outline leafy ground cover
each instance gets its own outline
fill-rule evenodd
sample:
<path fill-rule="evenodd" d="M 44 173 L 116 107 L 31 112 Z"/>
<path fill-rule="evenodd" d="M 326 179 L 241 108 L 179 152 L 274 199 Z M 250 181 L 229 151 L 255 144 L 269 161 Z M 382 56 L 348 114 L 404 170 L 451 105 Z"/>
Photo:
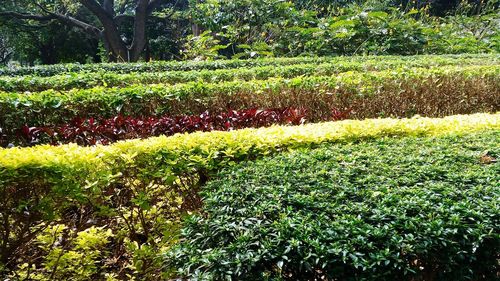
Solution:
<path fill-rule="evenodd" d="M 291 149 L 317 146 L 326 143 L 362 142 L 383 137 L 428 137 L 448 135 L 465 135 L 486 131 L 500 131 L 500 114 L 476 114 L 436 118 L 351 120 L 314 124 L 238 130 L 230 132 L 213 132 L 186 134 L 120 142 L 107 146 L 82 147 L 73 144 L 57 146 L 42 145 L 29 148 L 0 149 L 0 216 L 5 223 L 0 224 L 1 247 L 0 252 L 1 270 L 12 279 L 129 279 L 134 278 L 155 280 L 170 274 L 165 268 L 164 259 L 157 254 L 167 251 L 177 240 L 179 222 L 187 213 L 199 210 L 201 203 L 198 190 L 219 171 L 242 161 L 254 160 Z"/>
<path fill-rule="evenodd" d="M 203 188 L 204 206 L 203 213 L 187 219 L 182 232 L 182 242 L 166 254 L 166 265 L 190 279 L 203 280 L 494 280 L 499 274 L 498 254 L 500 250 L 499 202 L 500 198 L 500 164 L 495 161 L 500 155 L 500 130 L 494 130 L 456 136 L 394 138 L 386 136 L 367 141 L 353 141 L 337 144 L 324 144 L 314 149 L 303 149 L 273 157 L 240 164 L 225 170 Z"/>

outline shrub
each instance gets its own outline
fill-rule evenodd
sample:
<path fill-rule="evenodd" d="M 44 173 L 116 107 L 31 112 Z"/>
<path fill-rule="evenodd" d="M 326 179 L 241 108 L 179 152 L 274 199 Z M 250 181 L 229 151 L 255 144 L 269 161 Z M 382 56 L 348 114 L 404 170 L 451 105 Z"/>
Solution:
<path fill-rule="evenodd" d="M 424 67 L 454 65 L 485 65 L 497 63 L 498 56 L 492 56 L 480 55 L 476 56 L 425 56 L 403 57 L 359 57 L 321 58 L 316 59 L 320 64 L 314 61 L 306 63 L 258 66 L 247 68 L 228 69 L 176 71 L 156 72 L 143 72 L 121 73 L 107 71 L 66 73 L 47 77 L 31 76 L 18 76 L 12 77 L 6 76 L 0 77 L 0 90 L 21 92 L 28 91 L 32 92 L 52 89 L 57 90 L 66 90 L 74 88 L 85 89 L 99 86 L 112 87 L 123 87 L 135 84 L 144 84 L 167 83 L 171 84 L 197 81 L 212 82 L 210 83 L 237 80 L 250 80 L 254 79 L 263 80 L 273 77 L 291 78 L 303 75 L 310 76 L 323 76 L 348 71 L 360 71 L 383 70 L 401 67 Z M 280 58 L 275 60 L 279 62 Z"/>
<path fill-rule="evenodd" d="M 109 119 L 102 120 L 75 118 L 71 123 L 53 127 L 30 127 L 24 126 L 20 131 L 20 145 L 32 145 L 46 143 L 57 144 L 74 142 L 83 145 L 108 144 L 119 140 L 149 137 L 163 135 L 172 135 L 176 133 L 219 130 L 224 131 L 253 127 L 262 127 L 277 124 L 289 124 L 296 125 L 305 123 L 306 111 L 293 108 L 271 109 L 260 110 L 255 108 L 239 111 L 232 110 L 216 114 L 211 113 L 207 111 L 199 115 L 169 117 L 169 116 L 141 118 L 125 117 L 120 115 Z M 329 119 L 337 120 L 346 119 L 349 112 L 343 112 L 336 110 L 332 110 L 332 115 Z"/>
<path fill-rule="evenodd" d="M 499 271 L 498 256 L 500 249 L 500 227 L 498 220 L 500 193 L 499 164 L 493 161 L 500 156 L 498 144 L 500 130 L 462 136 L 393 138 L 385 137 L 367 141 L 323 145 L 313 150 L 302 150 L 279 156 L 241 164 L 226 170 L 203 188 L 204 204 L 203 213 L 188 218 L 182 231 L 181 243 L 166 254 L 167 268 L 179 268 L 179 273 L 190 280 L 473 280 L 494 280 Z"/>
<path fill-rule="evenodd" d="M 336 1 L 336 5 L 331 5 L 332 1 L 323 1 L 328 3 L 317 10 L 310 7 L 315 6 L 311 1 L 301 1 L 303 5 L 310 6 L 304 10 L 296 10 L 301 4 L 279 1 L 254 1 L 214 0 L 195 3 L 192 17 L 205 31 L 204 35 L 212 41 L 218 42 L 217 49 L 210 45 L 196 50 L 200 55 L 209 52 L 212 58 L 220 55 L 236 57 L 243 56 L 250 51 L 253 56 L 290 56 L 307 54 L 314 55 L 396 54 L 403 55 L 428 53 L 433 54 L 498 52 L 499 20 L 498 1 Z M 455 15 L 443 18 L 431 16 L 428 8 L 436 2 L 446 3 L 450 8 L 458 3 L 475 3 L 474 7 L 467 10 L 458 9 Z M 443 16 L 446 12 L 437 5 L 432 8 L 437 9 Z"/>
<path fill-rule="evenodd" d="M 210 69 L 212 70 L 219 69 L 262 66 L 271 65 L 290 65 L 300 63 L 330 61 L 332 59 L 328 57 L 319 58 L 311 57 L 296 57 L 294 58 L 283 58 L 244 60 L 229 60 L 207 61 L 163 61 L 151 63 L 113 63 L 91 64 L 71 64 L 43 65 L 32 67 L 25 67 L 0 70 L 0 75 L 11 76 L 28 75 L 32 75 L 44 77 L 65 73 L 82 72 L 95 72 L 99 71 L 121 73 L 167 71 L 184 71 Z"/>
<path fill-rule="evenodd" d="M 352 110 L 351 118 L 370 118 L 382 116 L 408 117 L 417 114 L 429 116 L 441 116 L 453 114 L 466 114 L 476 112 L 496 112 L 499 108 L 498 66 L 468 66 L 464 67 L 450 66 L 451 67 L 398 69 L 364 73 L 356 72 L 348 72 L 332 76 L 299 77 L 290 79 L 276 78 L 248 82 L 235 81 L 220 83 L 193 82 L 173 85 L 138 85 L 122 88 L 108 88 L 100 87 L 82 90 L 74 89 L 67 92 L 49 91 L 28 94 L 0 93 L 0 127 L 7 136 L 15 136 L 15 131 L 25 125 L 29 127 L 47 126 L 70 122 L 74 117 L 87 118 L 109 118 L 120 114 L 128 116 L 187 115 L 200 114 L 205 111 L 222 112 L 228 109 L 239 110 L 249 108 L 281 108 L 285 107 L 304 108 L 311 114 L 307 118 L 312 121 L 324 119 L 331 114 L 331 109 Z"/>
<path fill-rule="evenodd" d="M 468 116 L 454 116 L 441 119 L 423 118 L 397 120 L 391 119 L 356 121 L 342 121 L 330 123 L 239 130 L 228 132 L 195 133 L 120 142 L 107 146 L 83 147 L 75 145 L 52 146 L 44 145 L 28 148 L 0 149 L 0 218 L 4 223 L 0 224 L 0 269 L 10 272 L 16 271 L 19 264 L 28 263 L 29 269 L 34 265 L 41 270 L 41 264 L 45 259 L 32 239 L 51 225 L 63 224 L 70 229 L 82 231 L 93 226 L 112 230 L 113 238 L 107 246 L 108 255 L 96 257 L 95 261 L 116 259 L 112 269 L 101 268 L 100 273 L 112 272 L 121 274 L 119 278 L 128 278 L 127 274 L 145 279 L 158 279 L 160 272 L 160 262 L 156 254 L 169 248 L 176 240 L 179 219 L 189 211 L 197 210 L 201 204 L 197 191 L 218 170 L 238 162 L 258 158 L 288 149 L 313 146 L 327 142 L 340 142 L 376 138 L 382 136 L 428 136 L 448 134 L 462 134 L 479 131 L 500 129 L 500 115 L 477 114 Z M 67 239 L 64 245 L 72 245 L 72 239 Z"/>

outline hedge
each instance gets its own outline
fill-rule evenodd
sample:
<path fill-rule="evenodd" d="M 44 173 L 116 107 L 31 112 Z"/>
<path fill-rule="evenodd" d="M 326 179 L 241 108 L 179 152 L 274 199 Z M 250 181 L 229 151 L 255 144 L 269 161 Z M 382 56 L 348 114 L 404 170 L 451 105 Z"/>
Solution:
<path fill-rule="evenodd" d="M 179 133 L 202 131 L 231 131 L 236 129 L 266 127 L 273 125 L 297 125 L 306 123 L 306 112 L 299 108 L 278 108 L 258 109 L 254 108 L 239 111 L 233 110 L 217 113 L 205 112 L 199 115 L 167 116 L 139 118 L 125 117 L 120 115 L 106 119 L 83 119 L 77 118 L 71 122 L 61 126 L 43 127 L 22 127 L 17 140 L 13 139 L 9 146 L 30 146 L 44 144 L 50 144 L 55 145 L 73 143 L 80 145 L 91 145 L 102 144 L 107 145 L 122 140 L 142 138 L 164 135 L 170 136 Z M 327 121 L 348 119 L 349 112 L 332 111 L 332 116 L 328 117 Z"/>
<path fill-rule="evenodd" d="M 83 72 L 97 72 L 102 71 L 120 73 L 143 72 L 174 71 L 183 71 L 209 69 L 213 70 L 218 69 L 248 67 L 272 65 L 279 65 L 279 66 L 303 63 L 316 63 L 342 61 L 363 61 L 369 58 L 375 58 L 381 60 L 400 59 L 402 56 L 355 56 L 353 57 L 306 57 L 284 58 L 270 58 L 246 60 L 235 59 L 231 60 L 201 61 L 178 61 L 143 63 L 114 63 L 92 64 L 72 64 L 44 65 L 32 67 L 26 67 L 7 69 L 0 69 L 0 75 L 11 76 L 29 75 L 44 76 L 51 76 L 64 73 Z M 410 61 L 416 58 L 421 58 L 438 59 L 443 57 L 452 58 L 473 58 L 489 60 L 493 59 L 498 61 L 498 55 L 478 54 L 465 54 L 461 55 L 428 55 L 406 56 L 401 58 Z"/>
<path fill-rule="evenodd" d="M 467 116 L 453 116 L 440 119 L 429 118 L 352 120 L 291 127 L 274 127 L 223 132 L 197 133 L 119 142 L 109 146 L 80 147 L 76 145 L 49 146 L 43 145 L 30 148 L 0 149 L 0 215 L 3 222 L 0 226 L 0 235 L 3 239 L 0 245 L 0 263 L 8 275 L 45 270 L 49 272 L 53 269 L 47 259 L 57 257 L 57 253 L 49 254 L 47 248 L 40 249 L 37 241 L 46 236 L 50 237 L 62 235 L 55 249 L 72 249 L 75 239 L 88 236 L 90 232 L 107 238 L 100 245 L 107 245 L 108 250 L 100 252 L 92 261 L 92 268 L 108 259 L 115 258 L 119 259 L 112 268 L 102 267 L 99 272 L 118 272 L 147 278 L 161 271 L 161 262 L 156 254 L 175 242 L 177 221 L 186 212 L 197 210 L 201 204 L 198 194 L 200 187 L 220 169 L 245 160 L 260 158 L 281 151 L 302 147 L 309 147 L 328 142 L 347 142 L 387 136 L 433 136 L 451 134 L 462 134 L 488 130 L 500 130 L 500 114 L 476 114 Z M 51 234 L 59 224 L 64 231 Z M 82 249 L 74 248 L 79 253 L 85 257 Z"/>
<path fill-rule="evenodd" d="M 495 161 L 500 155 L 500 129 L 459 136 L 398 138 L 384 137 L 365 142 L 323 145 L 316 149 L 308 149 L 238 165 L 223 172 L 204 187 L 204 205 L 202 214 L 188 218 L 182 232 L 182 243 L 169 251 L 166 256 L 167 268 L 178 269 L 184 280 L 448 280 L 496 280 L 499 271 L 498 256 L 500 249 L 500 164 Z"/>
<path fill-rule="evenodd" d="M 20 76 L 31 75 L 45 77 L 66 73 L 85 72 L 89 73 L 94 72 L 101 71 L 119 73 L 146 72 L 171 71 L 187 71 L 192 70 L 236 68 L 245 67 L 263 66 L 268 65 L 281 65 L 301 63 L 312 61 L 318 62 L 331 60 L 331 57 L 323 57 L 319 58 L 309 57 L 298 57 L 294 58 L 276 58 L 266 59 L 244 60 L 227 60 L 205 61 L 161 61 L 149 63 L 112 63 L 90 64 L 69 64 L 43 65 L 31 67 L 24 67 L 8 69 L 1 69 L 0 75 L 7 76 Z"/>
<path fill-rule="evenodd" d="M 308 119 L 312 121 L 323 119 L 331 114 L 332 108 L 344 111 L 349 109 L 352 113 L 350 118 L 371 118 L 381 116 L 391 116 L 406 117 L 418 114 L 429 116 L 439 116 L 480 112 L 494 112 L 500 109 L 499 66 L 448 66 L 428 69 L 422 68 L 401 69 L 362 73 L 358 72 L 347 72 L 333 76 L 298 77 L 291 79 L 276 78 L 243 82 L 237 81 L 218 83 L 193 82 L 184 84 L 168 85 L 139 85 L 122 88 L 106 88 L 100 87 L 82 90 L 71 90 L 66 92 L 50 91 L 28 94 L 0 93 L 0 126 L 3 130 L 4 138 L 15 135 L 17 130 L 24 126 L 44 126 L 67 123 L 74 118 L 108 118 L 119 114 L 127 116 L 182 115 L 199 114 L 207 110 L 211 112 L 221 112 L 231 109 L 300 107 L 308 110 L 309 114 Z"/>
<path fill-rule="evenodd" d="M 123 74 L 106 71 L 61 74 L 49 77 L 27 76 L 10 77 L 6 76 L 0 77 L 0 91 L 13 92 L 53 90 L 67 90 L 73 88 L 90 88 L 99 86 L 112 87 L 122 87 L 137 84 L 143 84 L 166 83 L 170 84 L 192 82 L 190 81 L 219 82 L 237 80 L 247 80 L 257 79 L 262 80 L 272 77 L 291 78 L 303 75 L 324 76 L 346 71 L 359 71 L 382 70 L 403 67 L 426 67 L 452 65 L 488 65 L 499 64 L 496 55 L 486 59 L 482 56 L 478 57 L 434 57 L 422 56 L 409 60 L 403 57 L 390 57 L 384 60 L 374 57 L 368 57 L 363 60 L 354 60 L 345 58 L 337 59 L 318 64 L 317 62 L 277 65 L 270 65 L 245 68 L 229 69 L 177 71 L 157 72 L 136 72 Z"/>

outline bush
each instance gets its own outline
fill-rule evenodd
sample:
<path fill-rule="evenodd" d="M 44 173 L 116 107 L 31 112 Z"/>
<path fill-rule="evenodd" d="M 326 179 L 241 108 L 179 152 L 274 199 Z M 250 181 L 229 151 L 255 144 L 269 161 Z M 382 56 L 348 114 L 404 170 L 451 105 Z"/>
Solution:
<path fill-rule="evenodd" d="M 121 73 L 171 71 L 179 71 L 202 70 L 206 69 L 210 70 L 231 68 L 250 67 L 273 65 L 290 65 L 299 63 L 318 62 L 330 60 L 331 58 L 297 57 L 293 58 L 266 59 L 244 60 L 229 60 L 207 61 L 164 61 L 149 63 L 112 63 L 90 64 L 71 64 L 43 65 L 31 67 L 25 67 L 6 69 L 0 69 L 0 75 L 10 76 L 31 75 L 44 77 L 67 73 L 82 72 L 110 72 Z"/>
<path fill-rule="evenodd" d="M 494 280 L 499 271 L 498 256 L 500 249 L 500 227 L 498 221 L 500 193 L 498 189 L 500 165 L 494 161 L 500 156 L 499 142 L 500 130 L 491 130 L 462 136 L 393 138 L 385 137 L 367 141 L 323 145 L 313 150 L 302 150 L 279 156 L 241 164 L 226 170 L 204 187 L 204 206 L 202 214 L 188 218 L 182 231 L 182 242 L 166 255 L 166 268 L 178 268 L 181 275 L 191 280 L 473 280 Z"/>
<path fill-rule="evenodd" d="M 50 226 L 64 224 L 71 232 L 65 232 L 62 242 L 63 250 L 83 253 L 73 245 L 79 233 L 93 227 L 107 227 L 101 231 L 111 230 L 105 252 L 91 260 L 81 261 L 88 265 L 100 264 L 105 260 L 114 261 L 111 268 L 101 267 L 97 274 L 117 273 L 121 279 L 130 279 L 127 274 L 144 279 L 158 279 L 160 272 L 160 262 L 156 253 L 166 250 L 176 241 L 178 220 L 184 215 L 201 207 L 197 191 L 218 170 L 241 161 L 255 159 L 288 149 L 312 146 L 323 143 L 376 138 L 382 136 L 427 136 L 500 129 L 500 115 L 479 114 L 467 116 L 454 116 L 441 119 L 421 118 L 397 120 L 391 119 L 356 121 L 343 121 L 291 127 L 275 127 L 224 132 L 197 133 L 119 142 L 108 146 L 82 147 L 75 145 L 50 146 L 44 145 L 28 148 L 0 149 L 0 220 L 5 223 L 0 224 L 0 270 L 7 271 L 7 275 L 15 275 L 21 264 L 25 269 L 35 267 L 43 273 L 42 265 L 47 259 L 33 239 Z"/>
<path fill-rule="evenodd" d="M 273 78 L 267 80 L 235 81 L 220 83 L 191 82 L 186 84 L 164 85 L 138 85 L 122 88 L 108 88 L 100 87 L 82 90 L 74 89 L 67 92 L 62 92 L 51 90 L 32 94 L 12 93 L 0 93 L 0 126 L 5 136 L 2 143 L 6 144 L 19 128 L 25 125 L 29 127 L 48 126 L 67 123 L 76 117 L 83 118 L 109 118 L 120 114 L 128 116 L 187 115 L 200 114 L 205 111 L 220 112 L 230 109 L 237 110 L 252 108 L 281 108 L 285 107 L 304 108 L 309 112 L 308 120 L 315 121 L 324 119 L 331 114 L 331 109 L 335 108 L 343 111 L 352 110 L 351 118 L 370 118 L 382 116 L 408 117 L 417 114 L 429 116 L 439 116 L 480 112 L 494 112 L 499 110 L 498 66 L 446 66 L 434 68 L 405 68 L 363 73 L 357 72 L 347 72 L 333 76 L 296 77 L 291 79 Z"/>
<path fill-rule="evenodd" d="M 277 56 L 317 55 L 322 56 L 363 54 L 380 55 L 397 55 L 467 53 L 498 53 L 499 20 L 498 1 L 468 1 L 476 4 L 466 9 L 458 8 L 455 15 L 442 18 L 433 16 L 429 12 L 429 6 L 439 10 L 439 5 L 434 5 L 436 1 L 340 1 L 333 5 L 331 0 L 320 9 L 312 8 L 314 1 L 301 1 L 309 4 L 273 0 L 269 1 L 221 0 L 193 2 L 192 17 L 205 31 L 204 37 L 219 45 L 199 46 L 204 48 L 196 49 L 197 53 L 202 55 L 209 52 L 211 57 L 224 56 L 228 57 Z M 309 7 L 304 10 L 297 10 L 301 7 Z M 461 1 L 456 0 L 450 7 Z M 440 1 L 447 3 L 451 1 Z"/>
<path fill-rule="evenodd" d="M 112 118 L 102 120 L 75 118 L 71 123 L 60 126 L 44 127 L 29 127 L 25 126 L 20 130 L 19 143 L 23 145 L 34 145 L 46 143 L 56 144 L 69 143 L 75 143 L 82 145 L 110 144 L 119 140 L 139 138 L 145 138 L 153 136 L 165 135 L 169 136 L 178 133 L 201 131 L 228 131 L 237 129 L 253 127 L 254 128 L 282 124 L 291 124 L 296 125 L 305 123 L 306 112 L 300 109 L 290 108 L 260 110 L 255 108 L 239 111 L 232 110 L 216 114 L 207 111 L 199 115 L 189 116 L 169 116 L 140 118 L 126 117 L 120 115 Z M 337 120 L 346 119 L 349 112 L 341 112 L 337 110 L 332 110 L 332 115 L 328 119 Z"/>
<path fill-rule="evenodd" d="M 112 87 L 124 87 L 136 84 L 149 84 L 166 83 L 171 84 L 198 81 L 211 82 L 211 83 L 236 80 L 250 80 L 254 79 L 263 80 L 273 77 L 291 78 L 299 76 L 321 76 L 334 74 L 347 71 L 360 71 L 383 70 L 402 67 L 424 67 L 454 65 L 488 65 L 495 64 L 498 60 L 497 56 L 478 55 L 476 56 L 443 56 L 385 57 L 323 58 L 310 59 L 313 62 L 290 64 L 282 59 L 276 59 L 276 62 L 283 61 L 282 65 L 270 65 L 231 69 L 209 69 L 180 71 L 154 72 L 139 72 L 125 73 L 104 71 L 88 72 L 73 72 L 44 77 L 30 75 L 26 76 L 6 76 L 0 77 L 0 91 L 15 92 L 22 92 L 26 91 L 33 92 L 47 90 L 66 90 L 74 88 L 85 89 L 99 86 Z"/>
<path fill-rule="evenodd" d="M 489 52 L 496 53 L 500 52 L 500 27 L 498 23 L 500 19 L 498 11 L 492 10 L 494 12 L 472 16 L 458 15 L 453 16 L 442 19 L 434 19 L 432 24 L 433 28 L 428 28 L 424 30 L 428 38 L 428 42 L 426 48 L 426 53 L 446 53 L 450 54 L 467 53 L 485 53 Z M 494 1 L 490 1 L 492 5 Z"/>

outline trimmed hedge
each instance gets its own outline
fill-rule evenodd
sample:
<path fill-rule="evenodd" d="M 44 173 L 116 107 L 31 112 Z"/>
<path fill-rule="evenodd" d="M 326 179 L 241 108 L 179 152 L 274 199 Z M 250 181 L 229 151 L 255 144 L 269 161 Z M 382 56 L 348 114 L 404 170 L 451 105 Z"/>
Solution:
<path fill-rule="evenodd" d="M 51 146 L 45 145 L 29 148 L 0 149 L 0 215 L 3 222 L 0 226 L 0 235 L 3 239 L 0 245 L 0 266 L 8 275 L 42 271 L 51 272 L 50 263 L 45 264 L 43 257 L 47 252 L 38 248 L 35 237 L 56 224 L 64 224 L 67 230 L 76 230 L 64 234 L 56 249 L 71 247 L 80 232 L 93 227 L 109 229 L 113 237 L 109 242 L 108 250 L 93 259 L 94 266 L 112 258 L 119 258 L 112 268 L 102 267 L 99 272 L 120 272 L 125 279 L 127 274 L 134 274 L 138 277 L 158 276 L 161 266 L 157 253 L 168 248 L 175 236 L 176 224 L 182 214 L 200 208 L 198 190 L 212 175 L 222 168 L 240 161 L 254 159 L 292 148 L 308 147 L 327 142 L 342 142 L 375 138 L 383 136 L 430 136 L 450 134 L 462 134 L 486 130 L 500 130 L 500 114 L 477 114 L 466 116 L 455 116 L 439 119 L 425 118 L 403 119 L 377 119 L 361 121 L 343 121 L 291 127 L 274 127 L 258 129 L 247 129 L 230 132 L 197 133 L 119 142 L 109 146 L 81 147 L 74 145 Z"/>
<path fill-rule="evenodd" d="M 182 243 L 170 250 L 166 256 L 166 267 L 177 269 L 188 280 L 475 280 L 495 280 L 500 270 L 498 259 L 500 251 L 500 163 L 495 162 L 500 156 L 500 129 L 459 136 L 395 138 L 383 137 L 371 141 L 323 145 L 313 150 L 301 150 L 292 153 L 241 164 L 226 170 L 204 187 L 204 206 L 202 215 L 196 215 L 187 219 L 182 232 Z"/>
<path fill-rule="evenodd" d="M 64 73 L 81 72 L 97 72 L 102 71 L 120 73 L 143 72 L 174 71 L 183 71 L 209 69 L 213 70 L 217 69 L 249 67 L 272 65 L 280 65 L 278 66 L 306 63 L 316 63 L 342 61 L 364 61 L 371 56 L 352 56 L 349 57 L 306 57 L 284 58 L 269 58 L 246 60 L 241 60 L 237 59 L 231 60 L 201 61 L 176 61 L 164 62 L 142 63 L 114 63 L 92 64 L 70 64 L 46 65 L 22 68 L 4 69 L 0 69 L 0 75 L 10 76 L 31 75 L 46 77 Z M 399 56 L 373 56 L 371 57 L 381 60 L 399 59 L 401 58 L 410 61 L 416 58 L 440 58 L 444 57 L 451 58 L 484 58 L 485 60 L 498 59 L 499 55 L 477 54 L 465 54 L 461 55 L 427 55 L 407 56 L 403 57 Z"/>
<path fill-rule="evenodd" d="M 75 118 L 106 118 L 120 114 L 128 116 L 181 115 L 199 114 L 207 110 L 214 112 L 222 112 L 228 109 L 300 107 L 308 110 L 310 121 L 320 120 L 330 115 L 332 107 L 344 112 L 350 108 L 352 118 L 370 118 L 380 116 L 392 116 L 405 117 L 417 114 L 429 116 L 438 116 L 479 112 L 494 112 L 500 109 L 500 67 L 496 66 L 472 66 L 462 67 L 454 66 L 426 69 L 422 68 L 390 70 L 364 73 L 354 72 L 347 72 L 333 76 L 301 77 L 290 79 L 277 78 L 244 82 L 238 81 L 219 83 L 190 82 L 185 84 L 167 85 L 134 86 L 123 88 L 97 88 L 64 92 L 50 91 L 28 94 L 0 93 L 0 126 L 3 130 L 4 138 L 15 135 L 17 130 L 24 125 L 33 126 L 47 126 L 66 123 Z"/>
<path fill-rule="evenodd" d="M 232 69 L 244 67 L 251 67 L 275 65 L 289 65 L 312 62 L 319 63 L 337 59 L 332 57 L 295 57 L 293 58 L 264 58 L 248 60 L 226 60 L 204 61 L 163 61 L 148 63 L 112 63 L 90 64 L 70 64 L 44 65 L 32 67 L 26 67 L 1 70 L 0 75 L 7 76 L 20 76 L 31 75 L 45 77 L 67 73 L 83 72 L 87 73 L 104 71 L 105 72 L 123 73 L 144 72 L 175 71 L 208 70 L 225 69 Z"/>
<path fill-rule="evenodd" d="M 382 60 L 377 57 L 368 57 L 363 60 L 347 58 L 335 59 L 319 64 L 314 62 L 310 63 L 259 66 L 248 68 L 227 69 L 178 71 L 160 72 L 137 72 L 123 74 L 105 71 L 62 74 L 48 77 L 31 76 L 11 77 L 5 76 L 0 78 L 0 91 L 22 91 L 67 90 L 73 88 L 90 88 L 99 86 L 112 87 L 121 87 L 139 84 L 170 83 L 169 84 L 192 82 L 190 81 L 219 82 L 237 80 L 249 80 L 256 79 L 263 80 L 272 77 L 291 78 L 303 75 L 323 76 L 348 71 L 359 71 L 382 70 L 403 67 L 430 67 L 450 65 L 489 65 L 498 64 L 498 56 L 492 56 L 487 59 L 483 56 L 473 57 L 422 56 L 409 60 L 403 57 L 392 57 Z"/>
<path fill-rule="evenodd" d="M 285 108 L 257 109 L 253 108 L 240 111 L 231 110 L 227 112 L 214 113 L 206 112 L 199 115 L 189 116 L 169 116 L 138 118 L 119 116 L 102 120 L 92 119 L 75 119 L 71 123 L 56 127 L 23 127 L 17 143 L 22 146 L 29 146 L 49 143 L 54 145 L 72 143 L 83 145 L 109 144 L 121 140 L 143 138 L 164 135 L 170 136 L 179 133 L 202 131 L 231 131 L 236 129 L 266 127 L 273 125 L 295 125 L 304 124 L 306 112 L 300 109 L 292 108 Z M 348 112 L 333 111 L 328 121 L 348 119 Z"/>

